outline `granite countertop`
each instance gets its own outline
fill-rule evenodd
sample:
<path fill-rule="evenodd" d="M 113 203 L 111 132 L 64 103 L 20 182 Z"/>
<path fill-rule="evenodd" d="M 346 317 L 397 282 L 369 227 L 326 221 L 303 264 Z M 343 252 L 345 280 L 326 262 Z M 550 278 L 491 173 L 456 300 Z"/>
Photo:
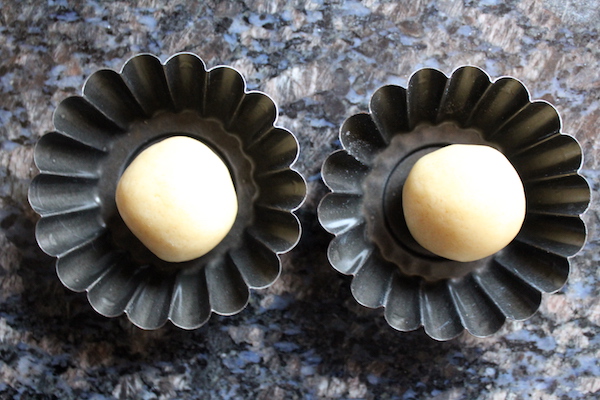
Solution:
<path fill-rule="evenodd" d="M 600 150 L 596 140 L 600 117 L 600 2 L 565 0 L 363 1 L 314 0 L 300 1 L 267 0 L 187 2 L 138 0 L 130 2 L 5 0 L 0 2 L 0 399 L 309 399 L 332 398 L 387 399 L 587 399 L 600 397 L 600 293 L 598 198 Z M 108 319 L 93 312 L 84 294 L 67 291 L 56 277 L 53 260 L 38 249 L 33 232 L 37 217 L 27 204 L 27 186 L 37 171 L 31 158 L 36 140 L 52 128 L 52 113 L 61 100 L 79 93 L 87 76 L 101 68 L 119 69 L 130 56 L 142 52 L 151 52 L 164 60 L 178 51 L 196 52 L 210 68 L 225 63 L 243 72 L 249 88 L 267 92 L 279 105 L 278 124 L 297 134 L 303 151 L 295 167 L 307 177 L 309 196 L 299 212 L 304 231 L 300 244 L 284 257 L 283 275 L 270 289 L 253 291 L 249 307 L 234 317 L 213 316 L 205 326 L 188 332 L 169 325 L 157 331 L 140 331 L 124 317 Z M 586 157 L 582 171 L 593 189 L 592 203 L 584 218 L 588 227 L 588 243 L 573 259 L 569 283 L 555 295 L 544 295 L 539 312 L 526 322 L 507 322 L 497 335 L 481 339 L 464 334 L 448 342 L 433 341 L 421 330 L 401 334 L 388 326 L 378 310 L 363 309 L 351 298 L 350 278 L 337 273 L 327 264 L 326 249 L 330 236 L 316 223 L 316 205 L 326 191 L 318 170 L 328 154 L 339 147 L 338 128 L 347 116 L 367 110 L 369 98 L 381 84 L 405 84 L 413 71 L 423 67 L 436 67 L 447 74 L 465 63 L 481 67 L 495 79 L 506 74 L 520 78 L 534 98 L 552 102 L 562 115 L 563 131 L 579 139 Z"/>

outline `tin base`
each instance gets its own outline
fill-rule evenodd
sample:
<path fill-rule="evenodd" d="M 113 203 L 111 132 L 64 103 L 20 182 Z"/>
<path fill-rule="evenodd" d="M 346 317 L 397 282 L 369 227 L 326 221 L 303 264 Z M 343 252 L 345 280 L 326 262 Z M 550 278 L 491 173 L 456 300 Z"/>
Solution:
<path fill-rule="evenodd" d="M 402 191 L 404 183 L 414 164 L 423 156 L 447 145 L 456 143 L 494 145 L 483 140 L 478 131 L 471 129 L 464 129 L 450 122 L 435 126 L 421 125 L 412 131 L 395 135 L 387 148 L 376 157 L 372 171 L 364 182 L 364 211 L 367 223 L 367 233 L 380 249 L 384 258 L 399 266 L 402 272 L 408 275 L 420 276 L 430 281 L 461 277 L 476 269 L 484 266 L 491 262 L 491 257 L 469 262 L 458 262 L 435 255 L 417 243 L 408 230 L 404 217 L 402 201 Z"/>
<path fill-rule="evenodd" d="M 149 264 L 164 270 L 174 270 L 191 268 L 196 269 L 222 257 L 228 250 L 239 247 L 245 229 L 252 224 L 253 216 L 251 207 L 240 207 L 235 223 L 227 235 L 213 250 L 201 257 L 187 262 L 177 263 L 167 262 L 160 259 L 148 250 L 126 226 L 116 209 L 114 195 L 118 181 L 124 170 L 135 157 L 146 148 L 159 141 L 171 136 L 188 136 L 196 139 L 207 145 L 220 156 L 229 169 L 235 186 L 239 204 L 254 204 L 258 191 L 252 173 L 254 168 L 253 164 L 243 151 L 240 140 L 224 130 L 221 123 L 215 120 L 202 118 L 197 113 L 187 111 L 180 113 L 165 112 L 154 117 L 151 124 L 141 121 L 134 123 L 128 132 L 115 140 L 105 159 L 100 164 L 101 171 L 98 187 L 100 197 L 103 217 L 112 236 L 115 246 L 128 252 L 137 265 Z"/>

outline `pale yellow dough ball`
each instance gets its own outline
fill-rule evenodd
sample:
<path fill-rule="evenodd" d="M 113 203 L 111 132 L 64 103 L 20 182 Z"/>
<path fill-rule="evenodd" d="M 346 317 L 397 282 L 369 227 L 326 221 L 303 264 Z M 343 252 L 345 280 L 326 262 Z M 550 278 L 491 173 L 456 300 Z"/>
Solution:
<path fill-rule="evenodd" d="M 175 136 L 163 140 L 150 146 L 139 154 L 126 169 L 119 181 L 116 191 L 116 202 L 118 210 L 125 223 L 140 241 L 159 258 L 171 262 L 181 262 L 194 259 L 207 253 L 220 243 L 230 230 L 236 218 L 238 206 L 235 188 L 228 168 L 218 155 L 202 142 L 189 137 Z"/>
<path fill-rule="evenodd" d="M 489 146 L 456 144 L 447 146 L 426 155 L 419 159 L 410 172 L 403 188 L 403 206 L 405 219 L 410 232 L 416 241 L 426 249 L 440 256 L 453 260 L 465 262 L 477 260 L 488 256 L 500 250 L 513 240 L 518 233 L 524 221 L 526 206 L 523 184 L 518 174 L 508 159 L 499 151 Z"/>

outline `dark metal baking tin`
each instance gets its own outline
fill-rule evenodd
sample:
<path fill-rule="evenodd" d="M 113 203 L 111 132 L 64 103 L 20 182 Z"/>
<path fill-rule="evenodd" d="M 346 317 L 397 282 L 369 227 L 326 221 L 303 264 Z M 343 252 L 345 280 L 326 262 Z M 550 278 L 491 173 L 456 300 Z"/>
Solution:
<path fill-rule="evenodd" d="M 191 53 L 180 53 L 162 64 L 158 58 L 146 54 L 133 57 L 125 65 L 121 73 L 110 70 L 100 70 L 91 75 L 84 86 L 83 95 L 68 98 L 61 102 L 54 114 L 55 131 L 44 135 L 35 148 L 35 162 L 41 172 L 30 185 L 29 198 L 32 206 L 42 217 L 36 228 L 36 236 L 41 249 L 57 258 L 57 273 L 62 282 L 73 291 L 87 291 L 90 303 L 101 314 L 113 317 L 125 312 L 134 324 L 145 329 L 159 328 L 168 320 L 185 329 L 197 328 L 206 322 L 212 312 L 224 315 L 235 314 L 244 308 L 248 301 L 250 288 L 265 288 L 276 280 L 281 270 L 280 254 L 293 248 L 299 240 L 301 227 L 293 212 L 304 201 L 306 186 L 303 177 L 291 168 L 298 155 L 298 141 L 288 130 L 274 126 L 278 111 L 273 101 L 262 92 L 246 92 L 243 77 L 231 67 L 218 67 L 207 71 L 201 59 Z M 172 263 L 161 260 L 149 251 L 127 228 L 117 211 L 114 198 L 116 186 L 123 171 L 138 153 L 148 146 L 167 137 L 178 135 L 190 136 L 205 143 L 221 156 L 231 172 L 240 206 L 234 225 L 224 240 L 206 255 L 184 263 Z"/>
<path fill-rule="evenodd" d="M 413 74 L 406 89 L 396 85 L 385 86 L 376 91 L 371 100 L 370 113 L 358 114 L 347 119 L 339 130 L 343 149 L 330 155 L 323 165 L 323 179 L 332 192 L 324 197 L 318 209 L 319 220 L 324 228 L 335 235 L 328 249 L 328 257 L 333 267 L 344 274 L 353 275 L 352 292 L 358 302 L 368 307 L 385 307 L 385 317 L 391 326 L 403 332 L 423 327 L 431 337 L 442 341 L 453 338 L 465 329 L 475 336 L 488 336 L 500 329 L 506 319 L 521 320 L 529 318 L 539 307 L 542 292 L 555 292 L 563 286 L 569 274 L 569 257 L 578 252 L 586 241 L 586 229 L 581 217 L 590 201 L 590 187 L 578 172 L 582 162 L 581 148 L 574 138 L 561 132 L 560 118 L 554 107 L 543 101 L 531 101 L 527 90 L 517 79 L 506 77 L 493 81 L 479 68 L 469 66 L 458 68 L 449 78 L 438 70 L 424 69 Z M 485 144 L 500 150 L 513 164 L 524 184 L 527 202 L 527 215 L 521 231 L 514 241 L 498 253 L 478 261 L 462 263 L 439 257 L 422 248 L 410 235 L 403 217 L 401 197 L 403 183 L 411 167 L 423 155 L 452 143 Z"/>

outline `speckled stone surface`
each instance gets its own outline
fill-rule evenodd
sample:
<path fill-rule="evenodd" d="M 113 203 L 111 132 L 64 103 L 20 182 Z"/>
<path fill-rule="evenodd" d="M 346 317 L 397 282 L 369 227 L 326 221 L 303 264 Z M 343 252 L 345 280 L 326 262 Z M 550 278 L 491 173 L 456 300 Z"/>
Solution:
<path fill-rule="evenodd" d="M 0 399 L 309 399 L 342 398 L 371 399 L 600 399 L 600 292 L 598 198 L 600 151 L 596 138 L 600 121 L 600 3 L 596 0 L 537 0 L 392 1 L 266 0 L 189 2 L 140 0 L 129 2 L 3 0 L 0 9 Z M 80 92 L 86 77 L 99 68 L 119 69 L 132 54 L 150 51 L 165 60 L 177 51 L 194 51 L 211 67 L 228 63 L 244 73 L 249 88 L 267 92 L 279 105 L 279 125 L 296 132 L 303 150 L 296 166 L 308 178 L 309 197 L 299 212 L 305 232 L 299 246 L 284 257 L 284 273 L 272 288 L 253 292 L 250 305 L 235 317 L 215 317 L 199 330 L 185 331 L 169 326 L 151 333 L 134 328 L 124 316 L 111 320 L 94 313 L 84 295 L 65 290 L 56 277 L 52 259 L 38 250 L 34 236 L 35 214 L 27 204 L 27 187 L 36 171 L 32 161 L 33 145 L 42 134 L 52 129 L 52 112 L 62 99 Z M 465 334 L 449 342 L 436 342 L 419 330 L 404 334 L 392 330 L 378 312 L 357 306 L 350 293 L 350 279 L 334 271 L 325 259 L 329 237 L 316 222 L 316 204 L 326 191 L 318 171 L 327 154 L 338 147 L 337 128 L 348 115 L 367 110 L 370 95 L 383 83 L 405 84 L 413 70 L 433 66 L 448 74 L 464 63 L 483 67 L 494 79 L 509 74 L 522 80 L 534 98 L 553 102 L 563 118 L 563 131 L 577 137 L 585 152 L 583 171 L 593 189 L 593 201 L 585 217 L 590 232 L 587 246 L 573 258 L 569 283 L 556 294 L 544 296 L 539 312 L 526 322 L 508 322 L 498 334 L 481 340 Z"/>

